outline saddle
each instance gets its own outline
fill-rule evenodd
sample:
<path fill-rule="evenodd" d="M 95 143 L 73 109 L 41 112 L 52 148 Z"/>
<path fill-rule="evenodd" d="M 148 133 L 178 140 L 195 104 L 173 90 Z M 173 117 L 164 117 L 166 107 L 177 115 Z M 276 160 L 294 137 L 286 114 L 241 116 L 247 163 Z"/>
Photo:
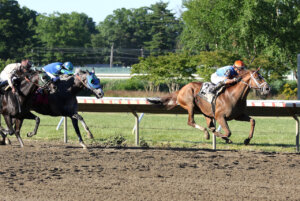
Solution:
<path fill-rule="evenodd" d="M 204 82 L 202 86 L 202 87 L 197 95 L 198 96 L 206 101 L 210 103 L 212 103 L 223 90 L 225 86 L 221 87 L 216 93 L 211 93 L 212 89 L 214 89 L 216 85 L 214 83 L 208 82 Z"/>

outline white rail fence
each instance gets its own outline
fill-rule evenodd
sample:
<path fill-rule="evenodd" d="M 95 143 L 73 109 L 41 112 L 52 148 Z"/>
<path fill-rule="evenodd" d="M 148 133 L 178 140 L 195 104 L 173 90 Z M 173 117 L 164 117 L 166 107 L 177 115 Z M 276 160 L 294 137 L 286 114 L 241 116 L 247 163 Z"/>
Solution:
<path fill-rule="evenodd" d="M 77 97 L 78 103 L 78 110 L 84 112 L 114 112 L 118 113 L 127 112 L 125 113 L 131 112 L 135 117 L 135 124 L 134 128 L 135 134 L 135 141 L 136 145 L 139 145 L 139 123 L 140 121 L 138 113 L 167 114 L 187 114 L 187 111 L 178 106 L 171 110 L 167 110 L 165 109 L 149 103 L 146 98 L 111 97 L 106 97 L 101 99 L 97 99 L 94 97 Z M 296 122 L 296 151 L 299 152 L 299 122 L 298 115 L 300 115 L 300 101 L 273 100 L 247 100 L 247 105 L 246 112 L 251 116 L 265 116 L 274 117 L 278 116 L 293 117 Z M 213 141 L 213 149 L 216 149 L 215 138 L 214 136 Z M 66 126 L 65 124 L 65 142 L 67 138 L 67 133 Z"/>

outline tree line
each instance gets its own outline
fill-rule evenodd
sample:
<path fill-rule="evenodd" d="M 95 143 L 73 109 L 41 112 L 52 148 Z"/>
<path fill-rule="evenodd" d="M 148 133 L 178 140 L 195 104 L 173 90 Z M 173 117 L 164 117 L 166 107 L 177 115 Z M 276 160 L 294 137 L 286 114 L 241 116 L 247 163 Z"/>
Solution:
<path fill-rule="evenodd" d="M 128 9 L 122 8 L 115 10 L 97 25 L 87 14 L 75 12 L 69 13 L 61 13 L 41 14 L 26 7 L 20 7 L 17 0 L 0 0 L 0 63 L 16 60 L 26 57 L 32 59 L 36 65 L 42 65 L 55 61 L 63 61 L 70 60 L 76 65 L 81 65 L 95 63 L 108 63 L 113 52 L 114 63 L 126 66 L 133 66 L 133 72 L 144 72 L 151 73 L 158 72 L 165 76 L 157 79 L 172 80 L 170 73 L 180 79 L 189 79 L 194 72 L 202 73 L 204 77 L 216 67 L 233 63 L 235 59 L 243 59 L 248 66 L 262 66 L 264 76 L 268 79 L 282 79 L 285 74 L 292 70 L 296 70 L 296 63 L 297 53 L 300 53 L 300 0 L 241 0 L 183 0 L 184 11 L 180 17 L 176 17 L 172 11 L 167 9 L 168 3 L 158 2 L 149 6 L 135 9 Z M 153 81 L 153 77 L 143 77 L 153 84 L 161 82 L 157 80 Z M 189 61 L 182 61 L 189 58 Z"/>

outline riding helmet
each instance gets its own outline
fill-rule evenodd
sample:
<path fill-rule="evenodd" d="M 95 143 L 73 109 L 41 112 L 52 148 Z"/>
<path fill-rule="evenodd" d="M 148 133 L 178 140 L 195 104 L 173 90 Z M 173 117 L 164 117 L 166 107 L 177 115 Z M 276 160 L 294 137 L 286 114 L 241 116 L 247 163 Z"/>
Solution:
<path fill-rule="evenodd" d="M 66 62 L 62 65 L 63 69 L 61 70 L 63 74 L 73 74 L 73 64 L 70 62 Z"/>
<path fill-rule="evenodd" d="M 66 69 L 72 71 L 73 69 L 73 64 L 70 62 L 65 62 L 62 66 Z"/>
<path fill-rule="evenodd" d="M 233 67 L 242 68 L 246 67 L 245 66 L 243 62 L 244 61 L 238 60 L 236 62 L 235 60 Z"/>

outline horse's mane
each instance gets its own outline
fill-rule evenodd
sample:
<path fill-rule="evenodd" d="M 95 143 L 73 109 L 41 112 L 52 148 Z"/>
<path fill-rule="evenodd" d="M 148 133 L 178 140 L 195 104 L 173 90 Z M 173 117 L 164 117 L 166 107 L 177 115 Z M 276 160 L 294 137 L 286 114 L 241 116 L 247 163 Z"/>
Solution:
<path fill-rule="evenodd" d="M 239 74 L 238 76 L 243 78 L 244 77 L 250 73 L 248 72 L 254 72 L 254 70 L 248 69 L 243 69 Z"/>

